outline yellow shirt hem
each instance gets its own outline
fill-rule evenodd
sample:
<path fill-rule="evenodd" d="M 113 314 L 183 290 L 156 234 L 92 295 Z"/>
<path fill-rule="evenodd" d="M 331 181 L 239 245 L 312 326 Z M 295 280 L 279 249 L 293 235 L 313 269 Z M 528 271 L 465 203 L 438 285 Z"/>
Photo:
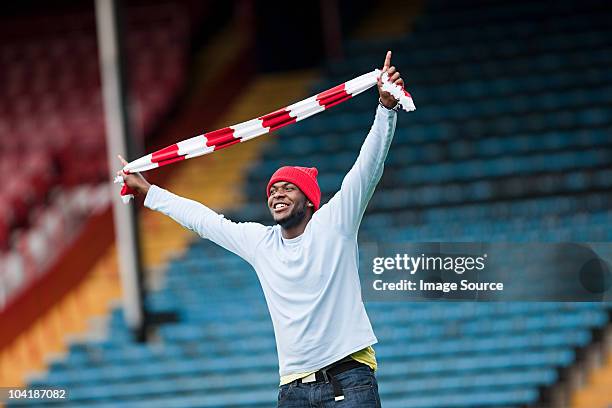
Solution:
<path fill-rule="evenodd" d="M 372 346 L 367 346 L 367 347 L 351 354 L 350 357 L 359 362 L 369 366 L 373 370 L 377 370 L 377 363 L 374 350 Z M 292 374 L 281 377 L 280 382 L 280 386 L 290 383 L 294 381 L 308 376 L 316 371 L 311 371 L 311 372 Z"/>

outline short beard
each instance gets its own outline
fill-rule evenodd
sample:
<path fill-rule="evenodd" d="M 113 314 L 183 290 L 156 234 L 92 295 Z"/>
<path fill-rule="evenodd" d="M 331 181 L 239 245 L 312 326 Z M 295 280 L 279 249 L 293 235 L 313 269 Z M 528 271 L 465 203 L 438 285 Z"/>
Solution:
<path fill-rule="evenodd" d="M 284 230 L 290 229 L 298 225 L 303 221 L 306 216 L 306 212 L 307 204 L 305 201 L 302 206 L 298 207 L 290 214 L 286 218 L 276 221 Z"/>

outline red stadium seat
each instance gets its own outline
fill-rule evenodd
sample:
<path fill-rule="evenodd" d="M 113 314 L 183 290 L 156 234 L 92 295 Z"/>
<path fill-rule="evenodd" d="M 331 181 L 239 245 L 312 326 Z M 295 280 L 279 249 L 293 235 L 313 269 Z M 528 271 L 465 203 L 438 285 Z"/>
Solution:
<path fill-rule="evenodd" d="M 42 247 L 58 240 L 66 229 L 61 217 L 52 211 L 39 210 L 49 203 L 49 193 L 55 185 L 66 187 L 106 181 L 109 175 L 104 136 L 105 131 L 94 12 L 15 19 L 0 22 L 0 84 L 0 164 L 0 172 L 20 175 L 6 180 L 0 187 L 0 249 L 9 247 L 11 233 L 17 228 L 25 228 L 18 239 L 21 256 L 9 262 L 25 272 L 41 267 Z M 151 131 L 176 96 L 183 78 L 188 47 L 189 17 L 180 4 L 128 6 L 126 37 L 130 94 L 133 107 L 135 136 L 139 138 Z"/>

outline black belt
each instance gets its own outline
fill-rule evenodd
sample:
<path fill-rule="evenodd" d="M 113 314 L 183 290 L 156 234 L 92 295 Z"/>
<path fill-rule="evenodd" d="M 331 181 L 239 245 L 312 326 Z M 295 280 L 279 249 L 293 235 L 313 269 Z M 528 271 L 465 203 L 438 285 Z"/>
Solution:
<path fill-rule="evenodd" d="M 368 367 L 368 366 L 349 357 L 348 357 L 321 369 L 314 373 L 315 379 L 316 380 L 308 382 L 320 382 L 331 383 L 333 388 L 335 401 L 339 401 L 344 399 L 344 397 L 341 386 L 335 377 L 339 374 L 352 369 L 362 367 Z M 295 382 L 305 382 L 304 379 L 299 379 Z M 307 378 L 312 376 L 308 376 Z"/>

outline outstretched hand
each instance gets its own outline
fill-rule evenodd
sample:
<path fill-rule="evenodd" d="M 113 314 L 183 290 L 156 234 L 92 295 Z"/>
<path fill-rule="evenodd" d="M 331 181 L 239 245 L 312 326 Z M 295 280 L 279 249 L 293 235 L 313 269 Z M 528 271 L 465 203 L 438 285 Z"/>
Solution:
<path fill-rule="evenodd" d="M 140 194 L 147 194 L 150 187 L 150 185 L 143 176 L 139 173 L 127 173 L 120 169 L 117 173 L 118 176 L 122 176 L 126 185 Z M 129 163 L 120 155 L 117 156 L 122 164 L 122 167 L 126 166 Z"/>
<path fill-rule="evenodd" d="M 399 73 L 394 66 L 391 66 L 391 60 L 392 52 L 388 51 L 385 58 L 384 64 L 382 69 L 382 73 L 387 73 L 391 82 L 402 87 L 404 86 L 404 82 Z M 390 93 L 382 90 L 382 81 L 381 79 L 382 75 L 378 79 L 378 89 L 380 97 L 381 103 L 386 107 L 390 109 L 394 108 L 398 102 Z"/>

